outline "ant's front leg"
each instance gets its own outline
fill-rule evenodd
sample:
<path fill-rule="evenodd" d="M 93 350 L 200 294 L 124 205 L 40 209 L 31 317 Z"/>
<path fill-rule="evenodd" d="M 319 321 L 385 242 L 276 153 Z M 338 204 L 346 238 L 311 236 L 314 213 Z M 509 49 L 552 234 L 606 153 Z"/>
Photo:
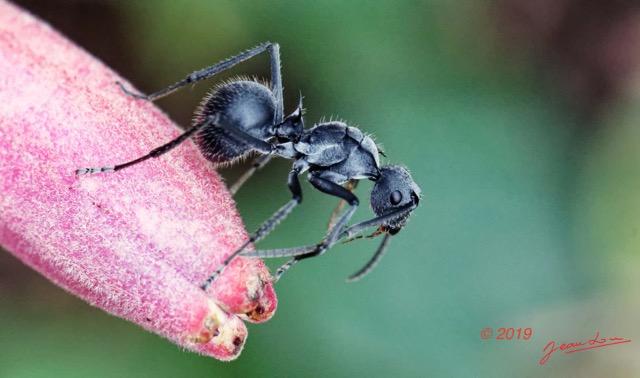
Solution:
<path fill-rule="evenodd" d="M 316 245 L 280 249 L 262 250 L 257 250 L 243 253 L 242 257 L 278 258 L 276 257 L 295 257 L 279 268 L 274 276 L 274 282 L 278 280 L 282 275 L 286 271 L 299 261 L 306 258 L 318 256 L 335 245 L 339 241 L 350 237 L 372 227 L 378 227 L 384 223 L 397 218 L 402 217 L 414 210 L 416 206 L 415 204 L 409 204 L 385 214 L 349 227 L 337 236 L 332 232 L 320 243 Z M 385 237 L 376 251 L 374 255 L 365 266 L 355 273 L 347 279 L 350 283 L 359 280 L 372 270 L 385 252 L 392 235 L 385 232 Z M 341 221 L 349 216 L 348 211 L 342 216 Z M 338 230 L 334 227 L 334 231 Z"/>
<path fill-rule="evenodd" d="M 343 200 L 340 200 L 338 204 L 332 213 L 329 221 L 327 227 L 327 231 L 329 231 L 333 226 L 334 225 L 339 213 L 345 207 L 343 206 L 347 203 Z M 347 182 L 346 189 L 353 193 L 359 181 L 357 180 L 351 179 Z"/>

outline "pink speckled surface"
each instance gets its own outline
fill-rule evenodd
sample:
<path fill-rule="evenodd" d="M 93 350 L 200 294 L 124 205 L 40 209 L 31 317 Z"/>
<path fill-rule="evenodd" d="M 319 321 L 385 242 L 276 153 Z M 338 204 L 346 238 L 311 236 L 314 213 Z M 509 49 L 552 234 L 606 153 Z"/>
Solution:
<path fill-rule="evenodd" d="M 132 321 L 191 350 L 225 360 L 236 358 L 243 346 L 247 329 L 235 313 L 253 322 L 265 321 L 273 315 L 277 302 L 267 270 L 259 259 L 236 259 L 206 294 L 198 286 L 248 237 L 230 195 L 217 174 L 204 162 L 191 142 L 186 142 L 168 154 L 121 171 L 88 176 L 74 176 L 75 168 L 110 165 L 131 160 L 176 137 L 181 132 L 152 104 L 126 97 L 113 82 L 122 79 L 44 24 L 6 2 L 0 1 L 0 243 L 23 261 L 59 285 L 105 311 Z"/>

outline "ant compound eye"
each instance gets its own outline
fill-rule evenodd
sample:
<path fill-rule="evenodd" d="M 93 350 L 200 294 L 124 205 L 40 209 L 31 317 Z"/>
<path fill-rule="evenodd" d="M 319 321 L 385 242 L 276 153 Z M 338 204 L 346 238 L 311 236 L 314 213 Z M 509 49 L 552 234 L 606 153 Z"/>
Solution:
<path fill-rule="evenodd" d="M 392 192 L 390 196 L 390 201 L 392 205 L 398 205 L 402 200 L 402 195 L 400 191 L 396 190 Z"/>

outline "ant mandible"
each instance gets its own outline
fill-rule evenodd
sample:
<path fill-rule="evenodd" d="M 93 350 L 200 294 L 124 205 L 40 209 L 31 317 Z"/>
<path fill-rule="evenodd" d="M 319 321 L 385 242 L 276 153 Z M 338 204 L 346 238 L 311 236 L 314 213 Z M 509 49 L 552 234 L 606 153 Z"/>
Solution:
<path fill-rule="evenodd" d="M 322 122 L 305 131 L 303 121 L 302 96 L 295 111 L 283 119 L 283 99 L 280 67 L 279 44 L 266 43 L 216 64 L 193 73 L 177 83 L 149 95 L 131 93 L 121 83 L 117 83 L 126 94 L 138 99 L 154 101 L 190 84 L 198 82 L 232 67 L 265 51 L 269 52 L 271 64 L 271 87 L 256 80 L 237 79 L 218 85 L 212 93 L 204 98 L 191 127 L 175 139 L 134 160 L 111 167 L 77 169 L 77 175 L 116 171 L 164 154 L 192 136 L 204 158 L 215 164 L 232 163 L 252 152 L 260 154 L 249 169 L 230 189 L 234 194 L 246 180 L 274 156 L 294 160 L 287 184 L 293 198 L 277 211 L 205 281 L 201 288 L 205 291 L 220 273 L 238 256 L 267 258 L 278 257 L 293 257 L 275 272 L 274 283 L 287 270 L 300 260 L 320 255 L 340 241 L 351 238 L 369 228 L 378 227 L 370 237 L 384 234 L 383 240 L 374 255 L 365 266 L 349 277 L 349 281 L 358 280 L 372 270 L 386 249 L 391 237 L 400 231 L 419 202 L 421 191 L 405 168 L 397 165 L 380 166 L 379 158 L 380 150 L 373 140 L 357 128 L 338 121 Z M 327 234 L 321 242 L 314 245 L 282 249 L 244 251 L 250 244 L 258 242 L 270 233 L 303 199 L 298 176 L 308 171 L 308 180 L 312 186 L 324 193 L 337 197 L 350 206 L 337 218 L 341 205 L 334 210 Z M 358 207 L 360 201 L 352 192 L 358 180 L 368 179 L 374 182 L 370 197 L 370 204 L 376 216 L 369 220 L 347 227 L 348 222 Z"/>

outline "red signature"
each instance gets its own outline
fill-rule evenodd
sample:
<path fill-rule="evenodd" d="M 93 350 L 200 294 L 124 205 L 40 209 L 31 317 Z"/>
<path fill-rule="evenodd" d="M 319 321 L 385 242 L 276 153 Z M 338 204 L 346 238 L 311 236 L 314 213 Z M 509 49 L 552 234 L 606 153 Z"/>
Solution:
<path fill-rule="evenodd" d="M 565 354 L 568 354 L 591 349 L 614 345 L 631 342 L 631 340 L 617 337 L 603 338 L 599 338 L 599 332 L 597 332 L 595 337 L 585 342 L 577 342 L 562 344 L 556 347 L 555 341 L 552 341 L 547 344 L 543 350 L 543 352 L 547 352 L 540 361 L 540 365 L 544 365 L 553 353 L 558 350 L 565 351 Z M 581 349 L 574 349 L 579 348 Z"/>

